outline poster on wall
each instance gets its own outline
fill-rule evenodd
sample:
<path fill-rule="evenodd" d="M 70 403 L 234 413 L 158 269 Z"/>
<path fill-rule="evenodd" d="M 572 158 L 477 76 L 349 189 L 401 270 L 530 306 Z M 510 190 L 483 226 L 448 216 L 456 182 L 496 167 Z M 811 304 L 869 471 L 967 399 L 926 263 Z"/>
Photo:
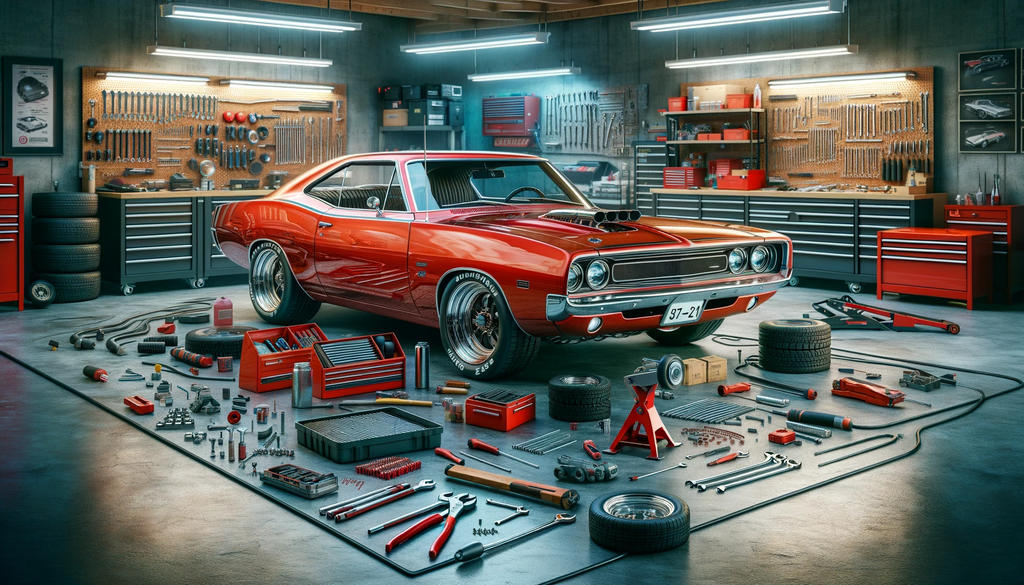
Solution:
<path fill-rule="evenodd" d="M 1017 89 L 1017 49 L 1002 49 L 961 53 L 959 55 L 959 91 L 964 92 L 978 91 L 1011 90 Z"/>
<path fill-rule="evenodd" d="M 959 96 L 959 121 L 963 122 L 968 121 L 988 120 L 1003 121 L 1017 121 L 1016 110 L 1016 93 L 1001 93 L 999 94 L 965 94 Z"/>
<path fill-rule="evenodd" d="M 59 156 L 63 154 L 63 60 L 26 57 L 4 57 L 2 63 L 3 118 L 2 153 L 7 156 L 28 155 Z"/>
<path fill-rule="evenodd" d="M 992 122 L 981 121 L 977 122 L 960 122 L 959 153 L 1015 153 L 1017 149 L 1016 122 Z"/>

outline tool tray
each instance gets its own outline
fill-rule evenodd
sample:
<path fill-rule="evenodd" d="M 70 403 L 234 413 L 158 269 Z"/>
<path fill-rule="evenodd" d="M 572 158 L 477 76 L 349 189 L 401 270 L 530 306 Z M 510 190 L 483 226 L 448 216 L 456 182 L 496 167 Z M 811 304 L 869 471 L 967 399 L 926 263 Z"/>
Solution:
<path fill-rule="evenodd" d="M 443 429 L 441 425 L 394 407 L 386 407 L 364 411 L 311 419 L 295 423 L 299 444 L 337 463 L 347 463 L 372 459 L 419 450 L 432 449 L 440 446 Z"/>
<path fill-rule="evenodd" d="M 311 368 L 313 395 L 320 399 L 331 399 L 346 396 L 386 390 L 401 389 L 406 387 L 406 357 L 396 336 L 391 332 L 318 342 L 313 345 Z M 358 346 L 372 358 L 354 358 L 333 363 L 326 354 L 329 347 L 338 347 L 343 345 Z M 393 355 L 387 358 L 373 338 L 383 336 L 385 343 L 393 344 Z"/>
<path fill-rule="evenodd" d="M 302 325 L 267 329 L 246 332 L 244 337 L 239 372 L 239 388 L 259 393 L 288 388 L 292 386 L 292 371 L 295 363 L 310 362 L 312 355 L 312 346 L 303 347 L 300 338 L 306 339 L 311 336 L 319 340 L 328 338 L 316 324 Z M 282 337 L 290 348 L 294 345 L 300 345 L 298 349 L 280 350 L 272 353 L 263 342 L 268 341 L 273 343 Z"/>
<path fill-rule="evenodd" d="M 290 464 L 283 464 L 264 470 L 260 475 L 260 481 L 269 485 L 308 499 L 313 499 L 336 492 L 338 488 L 338 478 L 332 473 L 323 474 Z"/>

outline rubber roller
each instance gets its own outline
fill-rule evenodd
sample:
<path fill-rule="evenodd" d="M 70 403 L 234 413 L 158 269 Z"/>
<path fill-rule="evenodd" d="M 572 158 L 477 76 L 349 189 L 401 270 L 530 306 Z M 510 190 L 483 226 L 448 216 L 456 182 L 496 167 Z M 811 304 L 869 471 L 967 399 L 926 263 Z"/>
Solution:
<path fill-rule="evenodd" d="M 211 356 L 207 356 L 185 350 L 183 347 L 176 347 L 171 350 L 171 356 L 190 365 L 204 368 L 213 366 L 213 359 Z"/>
<path fill-rule="evenodd" d="M 163 354 L 166 350 L 166 344 L 162 342 L 148 342 L 144 341 L 137 344 L 138 353 L 147 355 L 154 354 Z"/>
<path fill-rule="evenodd" d="M 159 335 L 157 336 L 152 336 L 144 338 L 142 341 L 148 343 L 154 343 L 158 342 L 163 344 L 168 347 L 174 347 L 178 346 L 178 339 L 177 335 Z"/>

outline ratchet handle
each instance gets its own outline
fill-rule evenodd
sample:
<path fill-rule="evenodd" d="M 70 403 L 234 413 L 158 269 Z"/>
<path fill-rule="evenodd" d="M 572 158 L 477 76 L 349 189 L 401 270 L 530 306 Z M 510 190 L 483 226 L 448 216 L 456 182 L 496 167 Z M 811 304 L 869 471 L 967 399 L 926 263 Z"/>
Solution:
<path fill-rule="evenodd" d="M 429 550 L 429 556 L 430 560 L 436 559 L 444 545 L 447 541 L 454 529 L 456 517 L 450 515 L 446 518 L 444 528 L 442 532 L 435 540 Z"/>
<path fill-rule="evenodd" d="M 394 537 L 386 543 L 385 548 L 386 553 L 390 553 L 393 549 L 402 544 L 426 529 L 440 523 L 444 517 L 441 513 L 436 513 L 431 515 L 403 531 Z"/>

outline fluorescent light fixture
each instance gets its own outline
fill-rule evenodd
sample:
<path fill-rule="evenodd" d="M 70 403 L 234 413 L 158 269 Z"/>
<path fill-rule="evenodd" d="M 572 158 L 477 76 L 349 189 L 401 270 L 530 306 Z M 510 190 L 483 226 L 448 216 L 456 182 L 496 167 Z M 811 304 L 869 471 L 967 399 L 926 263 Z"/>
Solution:
<path fill-rule="evenodd" d="M 576 75 L 581 73 L 581 69 L 577 67 L 560 67 L 560 68 L 528 70 L 481 74 L 472 74 L 468 75 L 468 79 L 475 82 L 515 79 L 526 79 L 544 77 L 568 75 Z"/>
<path fill-rule="evenodd" d="M 550 32 L 535 32 L 533 33 L 448 41 L 443 42 L 407 45 L 401 45 L 399 49 L 403 52 L 419 54 L 428 54 L 508 47 L 549 43 Z"/>
<path fill-rule="evenodd" d="M 232 8 L 220 8 L 209 6 L 173 2 L 160 5 L 162 17 L 218 22 L 230 24 L 241 24 L 337 33 L 360 30 L 362 25 L 361 23 L 329 18 L 296 16 L 288 14 L 265 12 Z"/>
<path fill-rule="evenodd" d="M 902 81 L 916 78 L 916 73 L 911 71 L 900 71 L 898 72 L 887 72 L 816 77 L 775 80 L 768 80 L 769 87 L 774 88 L 800 87 L 816 85 L 827 85 L 887 81 Z"/>
<path fill-rule="evenodd" d="M 312 92 L 334 92 L 334 87 L 330 85 L 323 85 L 265 81 L 249 80 L 227 79 L 220 81 L 220 84 L 229 86 L 234 88 L 251 89 L 290 90 Z"/>
<path fill-rule="evenodd" d="M 153 55 L 215 60 L 262 63 L 284 65 L 323 67 L 330 67 L 334 61 L 327 59 L 319 59 L 259 53 L 245 53 L 226 51 L 203 50 L 169 46 L 149 46 L 147 52 Z"/>
<path fill-rule="evenodd" d="M 803 49 L 733 55 L 727 55 L 705 58 L 696 58 L 673 61 L 666 61 L 665 68 L 674 69 L 681 69 L 774 61 L 856 54 L 858 50 L 858 45 L 837 45 L 839 46 L 818 47 Z"/>
<path fill-rule="evenodd" d="M 204 85 L 209 81 L 209 77 L 145 73 L 107 71 L 109 72 L 97 72 L 96 77 L 100 79 L 111 80 L 129 80 L 139 82 L 146 82 L 167 83 L 197 85 Z"/>
<path fill-rule="evenodd" d="M 682 16 L 675 16 L 640 20 L 631 22 L 631 29 L 636 30 L 654 32 L 661 32 L 720 26 L 821 15 L 843 12 L 847 0 L 815 0 L 785 4 L 779 4 L 760 7 L 718 11 Z"/>

